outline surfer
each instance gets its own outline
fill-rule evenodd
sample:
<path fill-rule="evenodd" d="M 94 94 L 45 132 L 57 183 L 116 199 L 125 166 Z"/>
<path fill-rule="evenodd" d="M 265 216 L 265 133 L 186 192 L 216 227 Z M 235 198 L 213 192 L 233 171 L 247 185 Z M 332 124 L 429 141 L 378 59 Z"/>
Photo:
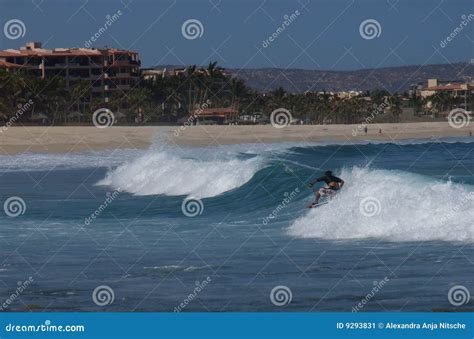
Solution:
<path fill-rule="evenodd" d="M 331 170 L 325 171 L 325 175 L 314 180 L 309 182 L 309 187 L 311 187 L 318 182 L 325 182 L 327 186 L 321 188 L 315 192 L 315 200 L 313 206 L 318 204 L 321 197 L 326 196 L 332 197 L 337 191 L 341 189 L 345 182 L 340 178 L 333 175 Z"/>

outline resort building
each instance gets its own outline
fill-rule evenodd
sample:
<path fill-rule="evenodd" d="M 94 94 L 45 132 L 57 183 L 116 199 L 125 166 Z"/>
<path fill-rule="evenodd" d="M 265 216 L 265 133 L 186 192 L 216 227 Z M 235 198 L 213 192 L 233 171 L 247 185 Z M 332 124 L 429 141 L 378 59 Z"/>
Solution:
<path fill-rule="evenodd" d="M 237 122 L 239 118 L 239 110 L 232 108 L 207 108 L 201 110 L 197 116 L 197 124 L 233 124 Z"/>
<path fill-rule="evenodd" d="M 18 70 L 23 68 L 23 66 L 12 63 L 7 62 L 0 59 L 0 70 L 2 70 L 2 69 L 8 72 L 14 72 Z"/>
<path fill-rule="evenodd" d="M 166 75 L 167 69 L 165 68 L 163 69 L 142 69 L 141 72 L 141 76 L 144 80 L 155 81 L 160 78 L 164 78 Z"/>
<path fill-rule="evenodd" d="M 474 93 L 474 82 L 448 81 L 442 81 L 438 79 L 428 79 L 426 84 L 418 84 L 414 89 L 417 95 L 421 96 L 423 98 L 427 98 L 436 94 L 441 94 L 446 93 L 456 102 L 456 106 L 463 108 L 470 111 L 473 105 Z"/>
<path fill-rule="evenodd" d="M 158 67 L 142 69 L 141 74 L 142 78 L 146 80 L 156 81 L 157 79 L 172 76 L 187 75 L 191 67 L 190 66 L 186 67 L 179 67 L 169 66 L 167 67 Z M 194 71 L 195 73 L 205 75 L 209 75 L 208 69 L 204 67 L 197 67 Z M 225 69 L 219 68 L 220 74 L 224 76 L 229 76 Z M 217 79 L 214 80 L 217 81 Z"/>
<path fill-rule="evenodd" d="M 103 97 L 106 102 L 112 93 L 118 91 L 127 91 L 133 88 L 140 80 L 140 60 L 137 52 L 112 48 L 97 49 L 79 48 L 66 48 L 44 49 L 40 42 L 30 42 L 19 49 L 0 50 L 0 68 L 12 72 L 21 70 L 31 75 L 43 78 L 60 77 L 65 80 L 66 88 L 69 89 L 81 81 L 86 81 L 90 83 L 93 97 Z"/>
<path fill-rule="evenodd" d="M 254 112 L 256 113 L 246 114 L 240 114 L 238 124 L 241 125 L 249 125 L 262 124 L 266 124 L 270 122 L 268 117 L 263 115 L 261 112 Z"/>
<path fill-rule="evenodd" d="M 358 91 L 353 90 L 349 91 L 345 91 L 337 92 L 335 95 L 341 99 L 349 99 L 360 96 L 363 94 L 363 91 Z"/>

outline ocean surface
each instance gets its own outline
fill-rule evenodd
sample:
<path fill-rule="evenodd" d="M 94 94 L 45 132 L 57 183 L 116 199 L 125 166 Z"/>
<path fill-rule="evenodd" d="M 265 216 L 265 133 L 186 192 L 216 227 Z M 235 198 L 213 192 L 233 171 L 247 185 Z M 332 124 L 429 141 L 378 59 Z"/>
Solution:
<path fill-rule="evenodd" d="M 453 305 L 450 289 L 460 285 L 474 294 L 474 142 L 462 138 L 389 143 L 296 143 L 254 144 L 199 148 L 170 147 L 158 141 L 148 150 L 115 150 L 68 154 L 23 154 L 15 156 L 0 156 L 0 196 L 4 210 L 0 210 L 0 300 L 11 300 L 2 310 L 17 311 L 32 309 L 51 311 L 391 311 L 474 310 L 472 300 Z M 306 183 L 329 168 L 346 182 L 340 193 L 326 205 L 313 209 L 306 209 L 314 194 Z"/>

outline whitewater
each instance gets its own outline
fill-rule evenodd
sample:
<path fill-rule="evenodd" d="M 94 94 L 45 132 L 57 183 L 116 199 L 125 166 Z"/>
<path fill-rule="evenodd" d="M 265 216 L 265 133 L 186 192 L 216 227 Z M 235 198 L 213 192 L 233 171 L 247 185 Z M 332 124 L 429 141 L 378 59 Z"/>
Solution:
<path fill-rule="evenodd" d="M 288 235 L 306 238 L 339 239 L 352 239 L 377 238 L 389 241 L 418 241 L 437 240 L 474 242 L 474 187 L 470 185 L 462 185 L 434 180 L 424 176 L 397 171 L 377 170 L 356 167 L 349 169 L 343 169 L 339 175 L 347 182 L 342 191 L 329 204 L 310 210 L 292 223 L 288 230 Z"/>
<path fill-rule="evenodd" d="M 374 281 L 389 281 L 364 309 L 368 311 L 398 310 L 429 311 L 451 307 L 445 296 L 450 287 L 457 284 L 474 289 L 474 279 L 468 268 L 474 255 L 474 156 L 472 139 L 457 139 L 407 141 L 397 143 L 367 142 L 352 144 L 338 142 L 254 144 L 208 147 L 175 147 L 159 142 L 145 150 L 113 150 L 66 154 L 24 154 L 0 157 L 0 195 L 3 204 L 11 197 L 22 198 L 25 210 L 18 217 L 0 216 L 0 254 L 5 260 L 0 269 L 5 285 L 0 288 L 0 295 L 9 295 L 8 287 L 29 276 L 35 279 L 22 300 L 11 307 L 11 311 L 21 311 L 26 304 L 49 305 L 49 310 L 89 311 L 98 309 L 91 301 L 91 292 L 96 286 L 107 285 L 114 289 L 116 300 L 107 310 L 120 311 L 171 311 L 194 289 L 195 281 L 212 280 L 198 300 L 188 305 L 188 311 L 275 311 L 268 295 L 275 286 L 285 285 L 292 290 L 294 301 L 284 309 L 290 311 L 350 311 L 373 287 Z M 345 181 L 344 187 L 328 204 L 312 209 L 305 208 L 315 197 L 307 183 L 330 169 Z M 183 207 L 188 200 L 193 201 L 197 213 L 188 213 Z M 96 217 L 84 223 L 93 213 Z"/>
<path fill-rule="evenodd" d="M 295 219 L 288 227 L 287 234 L 294 237 L 332 239 L 352 239 L 377 238 L 392 241 L 416 241 L 437 240 L 474 242 L 474 187 L 469 184 L 453 183 L 450 178 L 443 180 L 420 174 L 399 170 L 376 169 L 369 160 L 363 167 L 355 166 L 346 166 L 336 169 L 336 173 L 346 181 L 344 188 L 330 203 L 317 209 L 303 210 L 305 203 L 301 202 L 300 208 L 295 211 Z M 234 189 L 235 200 L 243 198 L 236 189 L 247 184 L 260 170 L 270 174 L 276 171 L 281 164 L 311 171 L 295 179 L 297 187 L 302 185 L 312 175 L 317 176 L 322 174 L 317 167 L 287 159 L 288 155 L 295 155 L 295 150 L 290 143 L 279 149 L 261 149 L 250 158 L 243 157 L 242 149 L 231 149 L 223 147 L 226 151 L 219 159 L 207 149 L 179 156 L 162 146 L 159 151 L 152 150 L 108 172 L 106 177 L 97 183 L 136 195 L 188 196 L 198 198 L 212 198 Z M 317 153 L 318 148 L 329 148 L 325 145 L 308 147 Z M 368 146 L 377 147 L 376 143 Z M 293 189 L 288 185 L 287 190 Z"/>
<path fill-rule="evenodd" d="M 194 158 L 184 158 L 174 155 L 168 151 L 150 152 L 109 172 L 106 178 L 97 184 L 102 185 L 109 185 L 115 188 L 137 195 L 152 195 L 161 194 L 171 196 L 187 195 L 199 198 L 213 197 L 241 186 L 248 182 L 261 167 L 263 159 L 257 158 L 242 160 L 237 159 L 219 160 L 202 160 Z"/>

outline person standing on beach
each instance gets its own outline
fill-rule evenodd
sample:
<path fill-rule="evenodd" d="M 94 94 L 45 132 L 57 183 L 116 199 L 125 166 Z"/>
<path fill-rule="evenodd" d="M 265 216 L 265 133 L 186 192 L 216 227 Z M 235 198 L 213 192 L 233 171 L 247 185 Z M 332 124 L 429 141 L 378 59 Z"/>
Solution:
<path fill-rule="evenodd" d="M 365 126 L 364 131 L 367 136 L 368 129 L 367 126 Z"/>

